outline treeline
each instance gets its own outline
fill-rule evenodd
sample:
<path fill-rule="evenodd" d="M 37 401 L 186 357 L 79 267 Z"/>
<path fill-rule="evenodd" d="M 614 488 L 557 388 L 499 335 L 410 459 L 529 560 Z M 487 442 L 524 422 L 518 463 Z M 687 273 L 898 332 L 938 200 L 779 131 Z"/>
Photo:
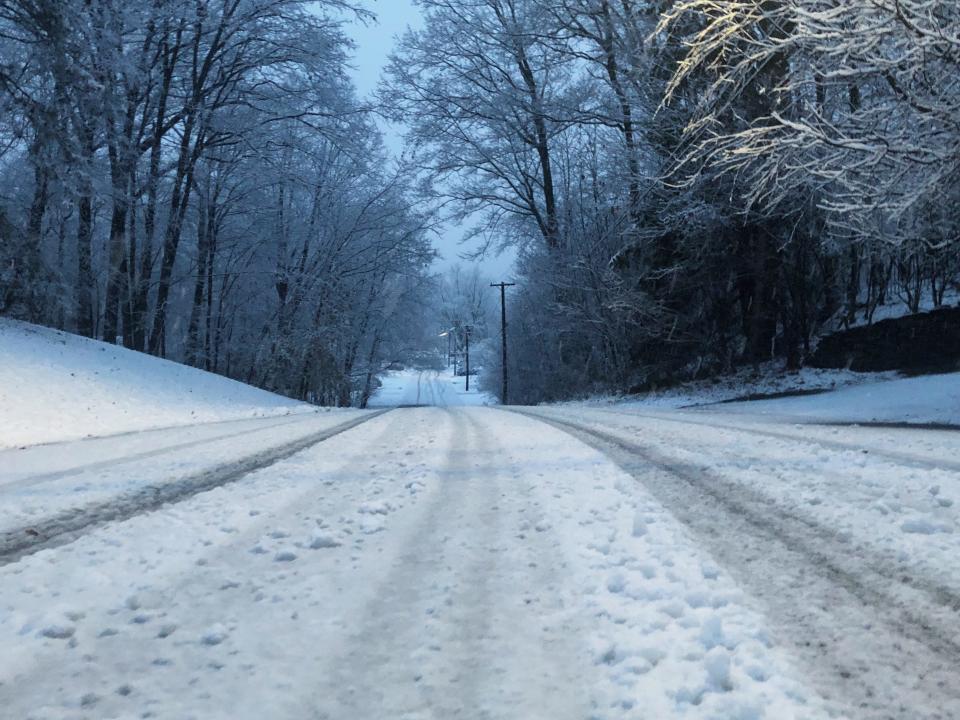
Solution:
<path fill-rule="evenodd" d="M 432 259 L 425 218 L 411 209 L 408 186 L 391 168 L 369 110 L 359 104 L 345 72 L 351 47 L 341 30 L 342 22 L 364 20 L 367 10 L 343 0 L 0 0 L 0 314 L 57 327 L 185 362 L 296 397 L 328 404 L 364 403 L 383 359 L 391 356 L 404 315 L 417 307 Z"/>
<path fill-rule="evenodd" d="M 519 246 L 521 283 L 511 300 L 513 401 L 533 402 L 593 391 L 629 389 L 777 358 L 797 368 L 823 330 L 869 320 L 879 304 L 901 300 L 910 310 L 941 304 L 957 286 L 960 219 L 960 5 L 950 0 L 421 0 L 425 28 L 405 35 L 380 94 L 397 118 L 410 121 L 413 163 L 428 191 L 474 223 L 487 242 Z"/>

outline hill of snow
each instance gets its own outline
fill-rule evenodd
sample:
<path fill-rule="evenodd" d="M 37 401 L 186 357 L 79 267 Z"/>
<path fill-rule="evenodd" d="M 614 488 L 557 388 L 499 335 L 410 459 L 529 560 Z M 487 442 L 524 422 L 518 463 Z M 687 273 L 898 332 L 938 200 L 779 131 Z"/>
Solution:
<path fill-rule="evenodd" d="M 844 422 L 864 422 L 960 425 L 960 372 L 871 382 L 817 395 L 725 404 L 723 411 L 778 416 L 801 420 Z"/>
<path fill-rule="evenodd" d="M 759 373 L 747 368 L 733 375 L 691 382 L 661 390 L 633 396 L 617 397 L 603 396 L 558 405 L 576 407 L 602 407 L 615 405 L 623 409 L 648 410 L 695 409 L 767 416 L 781 419 L 812 422 L 894 423 L 960 425 L 960 373 L 952 373 L 905 377 L 895 372 L 861 373 L 844 370 L 806 368 L 794 373 L 783 373 L 778 362 L 761 365 Z"/>
<path fill-rule="evenodd" d="M 634 395 L 614 396 L 597 396 L 589 399 L 562 403 L 576 406 L 593 405 L 601 406 L 613 404 L 632 406 L 648 409 L 668 410 L 715 404 L 768 396 L 832 391 L 847 387 L 890 380 L 899 376 L 896 372 L 874 373 L 859 373 L 846 370 L 807 368 L 794 372 L 784 372 L 781 362 L 768 362 L 760 365 L 758 369 L 743 368 L 733 374 L 692 381 L 673 386 Z"/>
<path fill-rule="evenodd" d="M 217 375 L 108 344 L 25 323 L 0 318 L 0 448 L 84 438 L 145 429 L 314 411 L 313 407 Z"/>

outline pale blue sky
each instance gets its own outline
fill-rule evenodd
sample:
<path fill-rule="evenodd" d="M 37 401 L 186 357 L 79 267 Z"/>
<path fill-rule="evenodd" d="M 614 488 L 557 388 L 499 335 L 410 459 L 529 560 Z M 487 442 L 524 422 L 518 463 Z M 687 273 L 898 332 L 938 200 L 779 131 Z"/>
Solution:
<path fill-rule="evenodd" d="M 378 15 L 378 23 L 365 26 L 359 23 L 352 23 L 348 29 L 349 35 L 357 44 L 357 54 L 352 63 L 355 67 L 353 75 L 354 81 L 360 94 L 367 95 L 375 89 L 381 72 L 394 45 L 394 38 L 402 34 L 409 27 L 418 28 L 422 26 L 420 13 L 411 0 L 366 0 L 365 5 Z"/>
<path fill-rule="evenodd" d="M 352 75 L 359 94 L 366 97 L 376 89 L 382 71 L 395 44 L 395 39 L 406 31 L 408 27 L 422 28 L 422 17 L 412 0 L 365 0 L 366 7 L 377 14 L 378 22 L 366 25 L 356 22 L 347 26 L 346 31 L 356 44 L 356 52 L 352 62 L 353 70 Z M 457 263 L 468 264 L 457 256 L 466 249 L 459 241 L 463 235 L 462 227 L 447 227 L 435 241 L 435 245 L 443 257 L 438 264 L 441 268 Z M 484 274 L 496 280 L 505 278 L 509 275 L 513 262 L 513 253 L 508 253 L 499 257 L 491 256 L 478 262 Z M 382 123 L 387 146 L 398 155 L 402 147 L 403 128 Z"/>

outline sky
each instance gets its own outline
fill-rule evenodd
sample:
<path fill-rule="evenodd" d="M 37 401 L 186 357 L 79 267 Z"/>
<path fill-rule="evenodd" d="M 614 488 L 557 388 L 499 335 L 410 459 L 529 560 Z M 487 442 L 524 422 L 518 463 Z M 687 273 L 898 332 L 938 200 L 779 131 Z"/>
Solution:
<path fill-rule="evenodd" d="M 380 74 L 394 45 L 395 36 L 402 34 L 409 26 L 415 29 L 422 27 L 422 21 L 419 9 L 414 6 L 412 0 L 366 0 L 365 5 L 378 15 L 378 23 L 365 26 L 360 22 L 353 23 L 347 28 L 350 36 L 357 44 L 357 53 L 353 60 L 354 69 L 353 78 L 360 94 L 367 95 L 376 89 Z"/>
<path fill-rule="evenodd" d="M 417 29 L 422 27 L 423 21 L 419 10 L 411 0 L 366 0 L 365 6 L 377 14 L 378 22 L 365 25 L 355 21 L 345 28 L 348 34 L 356 44 L 352 75 L 359 94 L 364 97 L 375 91 L 382 71 L 395 45 L 395 39 L 409 28 Z M 471 249 L 460 242 L 464 234 L 464 228 L 450 225 L 442 229 L 439 236 L 434 238 L 435 246 L 442 256 L 437 265 L 441 270 L 455 264 L 468 265 L 469 261 L 459 258 L 460 254 Z M 495 280 L 508 279 L 513 263 L 513 253 L 497 256 L 491 255 L 477 262 L 484 274 Z M 381 126 L 387 146 L 396 154 L 401 153 L 403 128 L 383 122 Z"/>

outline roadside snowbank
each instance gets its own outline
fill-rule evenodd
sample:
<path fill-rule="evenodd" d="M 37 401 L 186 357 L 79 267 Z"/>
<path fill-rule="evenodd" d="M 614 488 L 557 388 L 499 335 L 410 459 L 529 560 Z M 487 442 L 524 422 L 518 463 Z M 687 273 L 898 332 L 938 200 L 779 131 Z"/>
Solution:
<path fill-rule="evenodd" d="M 960 372 L 867 383 L 819 395 L 725 404 L 721 409 L 725 412 L 757 414 L 797 419 L 842 422 L 868 422 L 960 425 Z"/>
<path fill-rule="evenodd" d="M 762 364 L 757 371 L 745 368 L 734 374 L 690 382 L 637 395 L 619 396 L 603 396 L 559 405 L 586 406 L 602 406 L 614 404 L 621 406 L 634 406 L 652 409 L 674 409 L 728 402 L 743 398 L 791 393 L 823 392 L 896 378 L 897 373 L 859 373 L 845 370 L 804 368 L 796 372 L 783 372 L 781 361 Z"/>
<path fill-rule="evenodd" d="M 210 373 L 115 346 L 42 327 L 9 320 L 0 320 L 0 448 L 76 439 L 169 426 L 289 414 L 315 410 L 310 406 Z"/>
<path fill-rule="evenodd" d="M 641 412 L 651 410 L 690 409 L 763 416 L 784 421 L 937 424 L 960 425 L 960 372 L 904 378 L 894 372 L 874 373 L 857 373 L 853 371 L 805 368 L 795 373 L 778 372 L 770 363 L 757 373 L 747 369 L 731 376 L 694 382 L 637 396 L 617 397 L 600 397 L 555 405 L 555 407 L 586 408 L 615 407 L 620 410 Z"/>

